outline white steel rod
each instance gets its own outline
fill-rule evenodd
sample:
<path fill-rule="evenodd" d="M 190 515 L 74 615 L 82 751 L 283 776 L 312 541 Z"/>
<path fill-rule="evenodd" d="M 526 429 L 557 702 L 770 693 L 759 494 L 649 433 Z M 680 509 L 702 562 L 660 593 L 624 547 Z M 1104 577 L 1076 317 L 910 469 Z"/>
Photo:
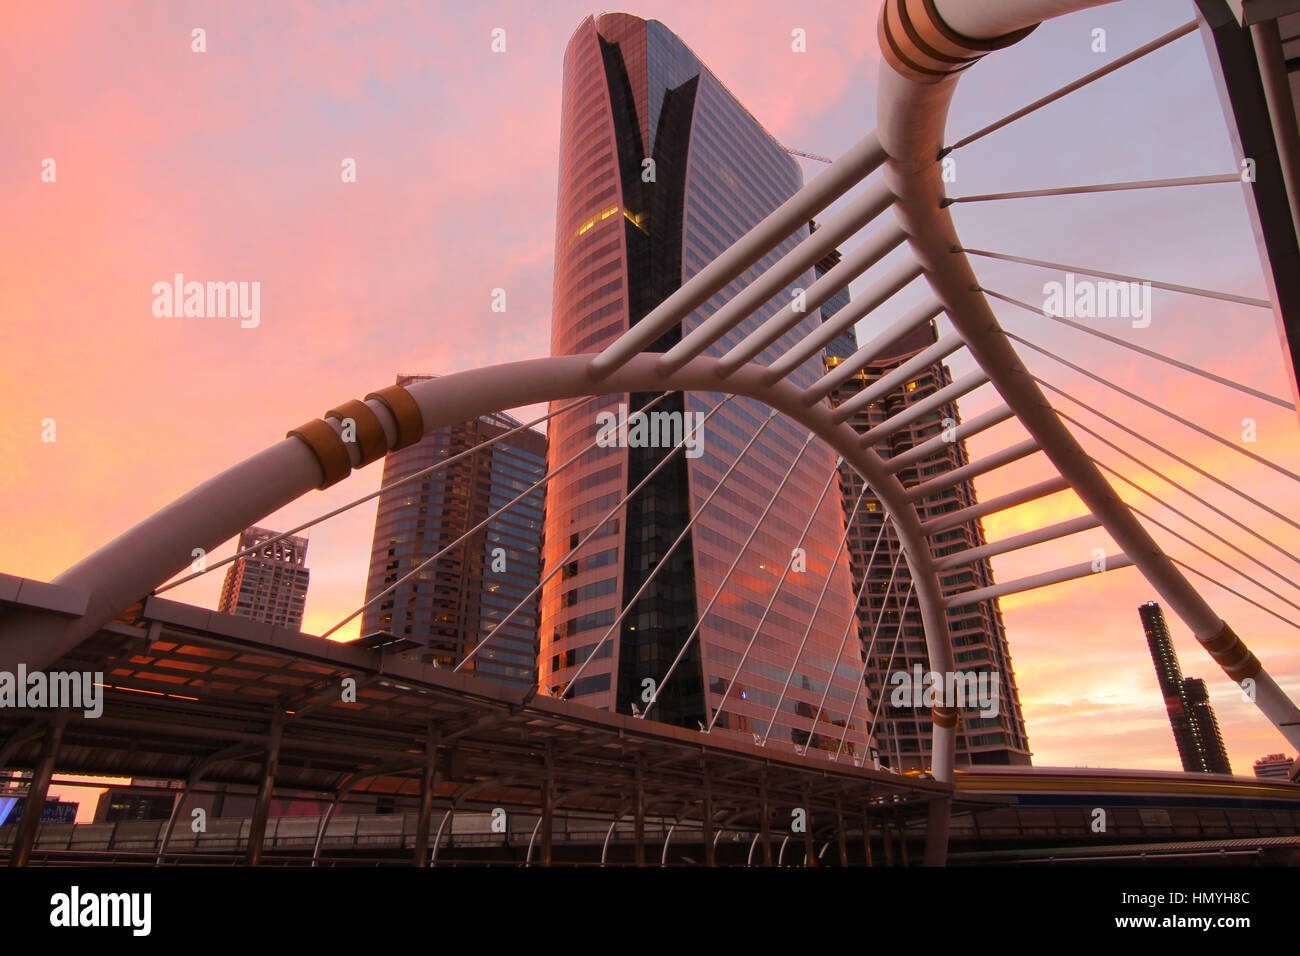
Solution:
<path fill-rule="evenodd" d="M 892 564 L 890 576 L 883 595 L 880 612 L 876 618 L 868 644 L 863 654 L 862 668 L 855 686 L 855 691 L 837 750 L 833 759 L 837 762 L 843 750 L 856 710 L 857 702 L 865 685 L 865 678 L 879 630 L 893 593 L 893 587 L 896 576 L 897 569 L 903 558 L 901 547 Z M 871 746 L 871 735 L 868 733 L 863 736 L 867 746 Z M 869 574 L 864 573 L 864 582 L 869 578 Z M 911 589 L 909 585 L 908 597 L 910 601 Z"/>
<path fill-rule="evenodd" d="M 864 447 L 871 447 L 903 428 L 951 404 L 957 399 L 988 383 L 990 376 L 982 369 L 978 368 L 903 410 L 863 433 L 861 441 Z M 848 416 L 839 414 L 837 409 L 836 419 L 840 421 L 846 420 Z"/>
<path fill-rule="evenodd" d="M 910 258 L 895 266 L 862 295 L 837 312 L 769 366 L 763 379 L 769 383 L 785 377 L 817 354 L 831 341 L 895 295 L 899 291 L 923 273 L 920 262 Z"/>
<path fill-rule="evenodd" d="M 895 457 L 888 459 L 885 463 L 888 470 L 895 473 L 951 447 L 954 442 L 963 440 L 1014 417 L 1015 413 L 1009 406 L 1001 405 L 960 424 L 951 430 L 951 438 L 941 434 L 934 437 Z"/>
<path fill-rule="evenodd" d="M 807 404 L 813 405 L 876 359 L 900 339 L 924 322 L 931 320 L 943 312 L 943 305 L 937 298 L 931 297 L 910 311 L 829 371 L 807 391 Z"/>
<path fill-rule="evenodd" d="M 1062 196 L 1194 185 L 1241 183 L 1241 175 L 1237 173 L 1215 175 L 1122 182 L 985 194 L 948 198 L 942 201 L 944 205 L 1013 199 Z"/>
<path fill-rule="evenodd" d="M 764 733 L 761 745 L 765 746 L 793 677 L 822 606 L 841 555 L 846 545 L 863 499 L 868 489 L 865 483 L 845 524 L 845 530 L 840 542 L 829 564 L 819 596 L 813 607 L 804 635 L 797 649 L 780 694 L 773 710 L 772 716 Z M 827 689 L 835 680 L 839 663 L 838 657 L 832 661 L 827 678 Z M 856 606 L 850 609 L 850 624 L 856 617 Z M 814 722 L 809 740 L 816 727 Z"/>
<path fill-rule="evenodd" d="M 667 331 L 755 263 L 766 253 L 806 224 L 819 212 L 884 163 L 885 153 L 873 131 L 698 273 L 590 362 L 591 374 L 599 380 L 650 346 Z"/>
<path fill-rule="evenodd" d="M 658 683 L 652 696 L 642 716 L 647 716 L 678 665 L 718 599 L 721 595 L 748 548 L 799 464 L 815 436 L 810 432 L 803 445 L 795 456 L 773 495 L 753 525 L 745 541 L 741 546 L 715 592 L 702 613 L 697 616 L 696 622 L 662 679 Z"/>
<path fill-rule="evenodd" d="M 719 361 L 720 370 L 724 375 L 756 357 L 804 319 L 810 311 L 820 308 L 829 298 L 882 259 L 886 255 L 905 241 L 906 233 L 895 224 L 891 224 L 870 237 L 809 287 L 801 310 L 795 302 L 786 303 L 779 311 L 728 351 Z"/>
<path fill-rule="evenodd" d="M 160 594 L 277 542 L 349 510 L 380 495 L 384 492 L 424 477 L 478 451 L 581 405 L 586 404 L 602 396 L 596 395 L 579 399 L 555 410 L 478 444 L 445 460 L 393 481 L 372 492 L 335 509 L 267 539 L 252 547 L 244 549 L 222 560 L 206 565 L 203 570 L 197 571 L 154 589 L 153 594 Z"/>
<path fill-rule="evenodd" d="M 537 490 L 547 484 L 555 477 L 577 462 L 581 457 L 597 447 L 599 435 L 557 468 L 549 472 L 522 492 L 443 548 L 381 591 L 356 610 L 319 636 L 326 639 L 360 614 L 373 607 L 407 581 L 476 534 L 505 512 Z M 669 393 L 664 393 L 645 406 L 649 408 L 664 398 Z"/>
<path fill-rule="evenodd" d="M 968 549 L 937 559 L 936 569 L 942 571 L 968 565 L 978 560 L 1011 552 L 1099 527 L 1101 520 L 1089 513 L 1082 516 L 1060 522 L 973 548 Z"/>
<path fill-rule="evenodd" d="M 1127 555 L 1121 554 L 1105 555 L 1099 559 L 1053 570 L 987 587 L 957 593 L 945 598 L 945 606 L 950 608 L 977 603 L 1011 594 L 1032 590 L 1089 576 L 1133 566 L 1133 562 Z M 1096 566 L 1099 560 L 1101 567 Z"/>
<path fill-rule="evenodd" d="M 1003 510 L 1015 507 L 1071 488 L 1067 479 L 1059 475 L 952 512 L 948 512 L 922 523 L 922 530 L 927 536 L 932 535 Z"/>
<path fill-rule="evenodd" d="M 708 731 L 711 731 L 718 717 L 722 714 L 725 703 L 746 661 L 790 571 L 793 561 L 788 558 L 784 563 L 783 571 L 772 592 L 771 596 L 742 656 L 708 726 Z M 842 458 L 837 458 L 836 463 L 831 472 L 799 538 L 795 548 L 801 548 L 830 488 L 836 479 Z"/>
<path fill-rule="evenodd" d="M 1012 462 L 1020 460 L 1041 450 L 1036 442 L 1031 438 L 999 450 L 968 464 L 936 476 L 906 489 L 905 497 L 910 502 L 914 503 L 926 497 L 947 489 L 959 483 L 975 478 Z"/>
<path fill-rule="evenodd" d="M 1243 448 L 1229 440 L 1155 402 L 1149 400 L 1048 350 L 1013 333 L 1004 330 L 1005 335 L 1071 369 L 1176 422 L 1246 457 L 1251 459 L 1296 482 L 1300 482 L 1300 475 L 1285 468 L 1258 454 Z"/>
<path fill-rule="evenodd" d="M 1293 403 L 1163 354 L 1061 316 L 1057 316 L 1017 299 L 983 288 L 984 293 L 1066 326 L 1172 366 L 1292 411 L 1296 409 Z"/>
<path fill-rule="evenodd" d="M 834 216 L 815 232 L 749 284 L 664 354 L 658 364 L 664 373 L 674 371 L 704 351 L 792 282 L 797 280 L 843 241 L 858 232 L 892 205 L 893 194 L 878 182 L 857 196 L 849 206 Z M 814 309 L 838 290 L 824 282 L 819 287 L 815 281 L 813 285 L 821 301 L 815 301 L 813 287 L 804 292 L 806 309 Z M 904 234 L 895 228 L 899 244 Z"/>
<path fill-rule="evenodd" d="M 567 696 L 569 690 L 581 676 L 590 662 L 594 659 L 611 635 L 615 633 L 638 600 L 655 578 L 658 572 L 687 536 L 704 509 L 703 504 L 690 519 L 672 544 L 665 552 L 630 599 L 578 669 L 570 678 L 559 695 L 561 699 Z M 714 414 L 731 401 L 736 396 L 728 394 L 710 410 L 691 431 L 691 435 L 697 434 Z M 707 498 L 705 505 L 711 500 L 722 485 L 720 481 Z M 764 424 L 764 428 L 775 415 L 774 411 Z M 678 448 L 684 447 L 687 443 L 685 434 L 682 443 Z M 733 469 L 743 455 L 743 451 L 733 464 Z M 752 446 L 753 438 L 745 450 Z"/>
<path fill-rule="evenodd" d="M 957 333 L 947 333 L 933 344 L 839 405 L 835 410 L 837 421 L 845 421 L 854 414 L 898 388 L 914 376 L 952 354 L 964 345 L 964 341 Z M 820 381 L 809 392 L 816 395 L 819 391 Z M 825 394 L 817 394 L 818 399 Z"/>
<path fill-rule="evenodd" d="M 1062 264 L 1026 257 L 967 248 L 961 248 L 960 253 L 1028 265 L 1055 271 L 1086 275 L 1124 282 L 1144 284 L 1163 290 L 1236 303 L 1271 310 L 1273 304 L 1267 300 L 1170 283 L 1121 274 Z"/>
<path fill-rule="evenodd" d="M 1097 80 L 1197 29 L 1198 21 L 1194 19 L 1174 30 L 1082 77 L 991 124 L 963 138 L 944 150 L 944 154 L 969 144 Z"/>
<path fill-rule="evenodd" d="M 592 527 L 551 571 L 476 645 L 453 670 L 458 671 L 485 646 L 510 619 L 531 601 L 536 594 L 591 540 L 595 537 L 608 521 L 624 507 L 674 456 L 679 449 L 684 447 L 684 442 L 666 455 L 649 471 L 645 477 L 605 514 L 603 518 Z M 641 411 L 649 408 L 670 392 L 647 404 Z"/>
<path fill-rule="evenodd" d="M 1255 498 L 1234 485 L 1193 463 L 1144 435 L 1118 421 L 1056 386 L 1036 376 L 1035 381 L 1056 394 L 1060 395 L 1104 421 L 1146 444 L 1182 465 L 1233 493 L 1295 529 L 1300 531 L 1300 523 Z M 1057 414 L 1085 431 L 1090 431 L 1073 417 L 1058 410 Z M 1270 540 L 1250 531 L 1266 543 L 1273 544 Z M 1225 513 L 1219 512 L 1223 517 L 1233 520 Z M 1180 486 L 1187 494 L 1193 494 Z M 1281 551 L 1286 555 L 1290 556 L 1289 552 Z M 1250 530 L 1243 525 L 1243 530 Z"/>

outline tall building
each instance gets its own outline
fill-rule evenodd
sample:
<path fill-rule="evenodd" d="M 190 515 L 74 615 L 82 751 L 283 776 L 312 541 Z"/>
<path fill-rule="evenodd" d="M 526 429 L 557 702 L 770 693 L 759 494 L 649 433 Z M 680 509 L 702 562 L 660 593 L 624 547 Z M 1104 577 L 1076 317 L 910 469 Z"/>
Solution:
<path fill-rule="evenodd" d="M 459 546 L 448 547 L 544 476 L 547 438 L 533 429 L 524 429 L 490 446 L 478 449 L 431 474 L 383 492 L 379 497 L 366 594 L 367 603 L 440 551 L 449 550 L 362 614 L 362 636 L 383 632 L 422 645 L 407 657 L 444 666 L 455 666 L 521 603 L 528 601 L 463 668 L 482 677 L 520 686 L 536 684 L 537 594 L 529 598 L 540 580 L 542 523 L 546 486 L 538 487 Z M 434 430 L 416 444 L 387 455 L 382 482 L 385 486 L 470 450 L 519 426 L 519 422 L 504 413 L 498 413 Z M 426 375 L 399 375 L 399 386 L 432 378 Z"/>
<path fill-rule="evenodd" d="M 842 465 L 843 508 L 851 521 L 850 546 L 855 588 L 861 588 L 864 576 L 869 580 L 858 606 L 859 628 L 868 657 L 867 680 L 874 696 L 885 695 L 876 729 L 882 763 L 903 770 L 928 768 L 932 758 L 932 722 L 929 707 L 894 707 L 889 700 L 891 674 L 912 672 L 914 665 L 930 670 L 920 607 L 908 597 L 911 579 L 897 534 L 870 488 L 857 505 L 864 483 L 854 470 Z M 957 671 L 997 675 L 997 714 L 982 714 L 995 708 L 963 707 L 955 746 L 957 765 L 1029 765 L 1030 752 L 1004 625 L 997 599 L 951 608 L 947 613 Z M 933 323 L 926 323 L 838 387 L 830 398 L 836 408 L 851 402 L 853 408 L 848 423 L 863 435 L 951 383 L 949 368 L 937 361 L 908 374 L 897 370 L 938 340 Z M 882 436 L 871 447 L 885 459 L 897 457 L 961 421 L 955 404 L 950 403 Z M 897 472 L 905 488 L 969 463 L 964 441 L 957 441 Z M 915 503 L 922 522 L 977 504 L 973 482 L 963 481 L 937 491 Z M 936 558 L 985 545 L 986 541 L 980 519 L 957 523 L 931 537 Z M 940 578 L 944 596 L 994 584 L 989 560 L 983 559 L 948 569 Z M 848 330 L 827 348 L 827 368 L 833 368 L 857 349 L 856 337 Z"/>
<path fill-rule="evenodd" d="M 1160 606 L 1153 601 L 1139 606 L 1139 613 L 1155 667 L 1160 690 L 1170 721 L 1183 769 L 1187 772 L 1231 772 L 1210 769 L 1206 751 L 1202 745 L 1198 718 L 1193 712 L 1193 705 L 1188 696 L 1188 687 L 1183 678 L 1171 634 Z M 1219 736 L 1218 727 L 1211 710 L 1207 720 L 1215 737 Z M 1208 695 L 1205 695 L 1204 706 L 1208 710 Z M 1218 742 L 1219 751 L 1223 749 L 1221 737 Z M 1196 680 L 1203 692 L 1204 683 Z M 1225 767 L 1227 762 L 1226 752 L 1223 757 Z"/>
<path fill-rule="evenodd" d="M 803 452 L 807 434 L 783 418 L 766 425 L 767 407 L 739 397 L 729 402 L 703 425 L 701 455 L 675 454 L 624 510 L 598 529 L 602 517 L 663 460 L 664 448 L 596 448 L 552 484 L 547 510 L 545 567 L 554 569 L 589 531 L 600 531 L 542 592 L 541 689 L 582 702 L 624 714 L 645 705 L 650 686 L 660 689 L 650 718 L 688 727 L 710 726 L 791 745 L 861 753 L 868 700 L 857 694 L 861 662 L 853 633 L 840 649 L 844 629 L 854 626 L 847 559 L 835 551 L 844 531 L 832 451 L 816 442 Z M 565 53 L 552 338 L 553 354 L 593 353 L 603 349 L 801 187 L 802 175 L 797 163 L 682 42 L 662 24 L 620 13 L 586 18 L 573 34 Z M 635 411 L 659 395 L 613 395 L 552 419 L 551 465 L 564 461 L 593 440 L 596 414 L 626 403 Z M 808 235 L 805 226 L 652 346 L 651 351 L 667 350 Z M 814 277 L 811 269 L 708 351 L 717 357 L 773 314 Z M 654 411 L 706 415 L 724 395 L 671 393 Z M 767 361 L 815 329 L 819 319 L 810 314 L 758 360 Z M 793 476 L 747 549 L 747 531 L 772 500 L 792 462 Z M 702 504 L 759 428 L 763 431 L 707 509 Z M 791 377 L 806 386 L 822 374 L 821 361 L 814 357 Z M 694 516 L 697 523 L 651 580 L 649 576 Z M 670 680 L 659 685 L 682 647 L 686 649 Z M 811 528 L 800 546 L 801 532 L 812 511 Z M 726 574 L 738 553 L 742 560 L 728 580 Z"/>
<path fill-rule="evenodd" d="M 1209 698 L 1208 688 L 1204 680 L 1186 676 L 1183 680 L 1183 696 L 1195 737 L 1204 772 L 1228 774 L 1232 772 L 1221 732 Z"/>
<path fill-rule="evenodd" d="M 263 622 L 296 629 L 301 627 L 310 575 L 305 563 L 308 541 L 306 537 L 290 536 L 267 544 L 278 532 L 255 527 L 240 533 L 238 551 L 259 547 L 256 552 L 238 558 L 227 570 L 218 604 L 219 612 L 247 617 Z"/>
<path fill-rule="evenodd" d="M 1281 753 L 1276 753 L 1257 759 L 1254 764 L 1255 777 L 1287 780 L 1291 778 L 1292 759 Z"/>

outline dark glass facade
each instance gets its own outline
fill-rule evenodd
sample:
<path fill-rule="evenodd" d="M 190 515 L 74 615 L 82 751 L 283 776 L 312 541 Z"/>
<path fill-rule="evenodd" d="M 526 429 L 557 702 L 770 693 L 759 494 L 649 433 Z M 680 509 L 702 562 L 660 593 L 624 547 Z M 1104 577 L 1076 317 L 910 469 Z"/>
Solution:
<path fill-rule="evenodd" d="M 653 718 L 693 728 L 702 724 L 800 746 L 808 743 L 860 754 L 865 700 L 848 714 L 862 662 L 853 635 L 838 654 L 845 627 L 854 628 L 847 556 L 835 552 L 845 530 L 835 483 L 820 505 L 804 545 L 806 565 L 775 589 L 837 459 L 816 442 L 803 456 L 784 492 L 702 622 L 701 616 L 807 437 L 783 418 L 769 425 L 706 509 L 701 505 L 769 415 L 762 404 L 737 398 L 704 425 L 702 455 L 693 459 L 678 453 L 578 557 L 543 589 L 541 688 L 557 694 L 571 679 L 694 515 L 694 527 L 572 688 L 574 700 L 624 713 L 644 701 L 646 679 L 659 681 L 698 622 L 698 634 L 656 703 Z M 573 35 L 565 55 L 552 342 L 555 354 L 593 353 L 608 345 L 803 185 L 798 165 L 677 37 L 661 24 L 619 13 L 586 19 Z M 557 480 L 547 500 L 547 571 L 660 461 L 665 449 L 596 448 Z M 565 461 L 595 437 L 595 414 L 627 401 L 634 410 L 657 395 L 610 396 L 553 420 L 551 467 Z M 668 349 L 808 234 L 805 227 L 653 345 L 652 352 Z M 811 271 L 757 311 L 707 354 L 720 355 L 813 280 Z M 706 414 L 724 397 L 719 393 L 664 397 L 654 410 Z M 810 315 L 759 359 L 766 362 L 817 327 L 821 317 Z M 803 385 L 821 375 L 816 357 L 793 375 Z M 723 696 L 756 629 L 759 633 L 724 705 Z M 772 716 L 792 666 L 795 672 L 774 721 Z M 831 579 L 814 621 L 813 614 L 827 576 Z"/>
<path fill-rule="evenodd" d="M 534 490 L 465 541 L 400 586 L 363 614 L 362 635 L 385 633 L 423 645 L 406 656 L 442 666 L 455 666 L 527 596 L 540 581 L 542 523 L 546 486 Z M 366 595 L 367 602 L 513 500 L 544 475 L 547 442 L 543 434 L 527 428 L 491 446 L 477 450 L 420 479 L 383 492 L 379 498 Z M 536 680 L 537 595 L 533 596 L 463 669 L 478 676 L 518 686 L 532 686 Z M 520 424 L 508 415 L 498 413 L 432 431 L 416 444 L 387 455 L 382 483 L 388 484 L 481 445 Z M 397 384 L 407 385 L 431 376 L 400 376 Z"/>

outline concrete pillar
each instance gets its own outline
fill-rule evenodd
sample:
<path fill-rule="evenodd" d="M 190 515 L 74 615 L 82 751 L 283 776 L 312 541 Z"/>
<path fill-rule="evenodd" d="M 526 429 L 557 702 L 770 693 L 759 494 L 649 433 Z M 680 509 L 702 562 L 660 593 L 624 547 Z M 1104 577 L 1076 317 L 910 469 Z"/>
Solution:
<path fill-rule="evenodd" d="M 805 813 L 805 827 L 803 837 L 805 856 L 805 866 L 816 866 L 816 853 L 813 835 L 813 821 L 811 809 L 810 789 L 808 783 L 804 782 L 801 788 L 802 807 Z"/>
<path fill-rule="evenodd" d="M 542 791 L 542 831 L 541 864 L 545 867 L 552 866 L 553 815 L 555 798 L 554 775 L 553 744 L 548 741 L 544 756 L 544 777 Z"/>
<path fill-rule="evenodd" d="M 929 802 L 924 853 L 924 866 L 946 866 L 952 801 L 949 796 Z"/>
<path fill-rule="evenodd" d="M 413 854 L 415 867 L 425 867 L 429 865 L 429 839 L 433 796 L 437 781 L 436 766 L 438 754 L 438 729 L 436 724 L 430 720 L 427 732 L 425 758 L 421 780 L 420 800 Z"/>
<path fill-rule="evenodd" d="M 635 772 L 634 817 L 635 851 L 635 866 L 645 866 L 645 835 L 644 790 L 644 763 L 642 755 L 636 757 Z"/>
<path fill-rule="evenodd" d="M 705 865 L 711 867 L 715 865 L 714 829 L 713 824 L 713 805 L 711 783 L 711 773 L 706 759 L 702 757 L 701 762 L 702 766 L 704 795 L 702 809 L 702 826 L 703 854 Z"/>
<path fill-rule="evenodd" d="M 245 857 L 245 865 L 252 866 L 259 865 L 262 852 L 270 801 L 272 800 L 275 778 L 278 768 L 278 758 L 283 726 L 283 715 L 278 703 L 271 724 L 263 771 L 250 822 L 249 834 Z"/>
<path fill-rule="evenodd" d="M 865 856 L 865 866 L 870 867 L 874 866 L 871 838 L 871 829 L 872 827 L 870 813 L 865 808 L 862 815 L 862 834 Z"/>
<path fill-rule="evenodd" d="M 835 802 L 836 822 L 837 843 L 840 860 L 840 865 L 844 867 L 848 867 L 847 848 L 847 842 L 845 828 L 845 822 L 840 801 L 838 797 Z"/>

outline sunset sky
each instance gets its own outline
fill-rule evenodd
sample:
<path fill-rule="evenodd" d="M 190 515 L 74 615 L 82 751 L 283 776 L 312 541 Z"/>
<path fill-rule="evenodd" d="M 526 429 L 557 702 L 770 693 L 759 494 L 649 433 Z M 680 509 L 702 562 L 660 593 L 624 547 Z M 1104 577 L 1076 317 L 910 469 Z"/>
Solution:
<path fill-rule="evenodd" d="M 443 373 L 548 354 L 563 47 L 590 7 L 577 3 L 135 3 L 87 5 L 10 0 L 0 21 L 0 361 L 0 448 L 0 571 L 45 581 L 215 473 L 281 439 L 287 429 L 410 372 Z M 1002 600 L 1034 764 L 1178 769 L 1179 761 L 1135 608 L 1157 595 L 1132 568 Z M 1233 172 L 1237 166 L 1201 38 L 1196 34 L 959 152 L 950 195 Z M 783 144 L 836 157 L 875 126 L 878 2 L 664 2 L 624 7 L 674 30 Z M 1264 298 L 1268 295 L 1240 185 L 1231 184 L 955 206 L 954 217 L 966 245 Z M 1144 0 L 1086 11 L 1052 23 L 964 74 L 948 119 L 952 141 L 1192 18 L 1189 0 Z M 1246 417 L 1256 420 L 1255 452 L 1300 471 L 1296 415 L 995 302 L 1004 325 L 1237 443 Z M 1114 319 L 1105 331 L 1290 399 L 1271 311 L 1156 291 L 1149 329 Z M 1030 352 L 1029 368 L 1291 516 L 1297 496 L 1291 481 Z M 363 603 L 374 502 L 311 530 L 306 632 L 321 632 Z M 1206 678 L 1236 773 L 1286 744 L 1167 609 L 1185 674 Z M 245 329 L 237 319 L 155 318 L 152 286 L 179 273 L 198 281 L 260 281 L 261 324 Z M 1297 630 L 1208 583 L 1203 593 L 1293 696 L 1300 694 Z M 1294 580 L 1298 566 L 1081 433 L 1086 448 Z M 1094 546 L 1117 550 L 1100 530 L 994 560 L 999 581 L 1090 559 Z M 1167 459 L 1154 465 L 1293 553 L 1300 533 Z M 330 490 L 311 494 L 261 523 L 280 530 L 377 488 L 381 469 L 372 466 Z M 973 258 L 984 286 L 1038 305 L 1056 272 Z M 990 540 L 1083 512 L 1070 493 L 988 519 Z M 1154 527 L 1168 552 L 1292 619 L 1299 613 Z M 977 484 L 983 499 L 1049 476 L 1046 463 L 1031 458 Z M 1219 555 L 1230 551 L 1125 485 L 1121 496 Z M 926 294 L 917 281 L 857 329 L 864 341 Z M 1054 397 L 1053 403 L 1138 455 L 1142 444 Z M 215 607 L 220 572 L 168 595 Z M 1011 422 L 970 443 L 973 456 L 1000 448 L 1024 436 Z M 960 404 L 967 419 L 998 401 L 987 386 Z M 1251 572 L 1298 604 L 1300 590 L 1256 568 Z M 489 310 L 494 288 L 507 290 L 507 313 Z M 491 30 L 506 30 L 506 53 L 491 52 Z M 206 53 L 191 52 L 192 29 L 206 30 Z M 807 31 L 807 53 L 791 51 L 794 29 Z M 356 160 L 357 182 L 341 182 L 341 163 Z M 1107 53 L 1092 52 L 1094 28 L 1106 30 Z M 852 287 L 856 293 L 896 260 L 893 256 Z M 44 419 L 56 420 L 57 441 L 41 441 Z M 41 182 L 44 159 L 55 160 L 56 181 Z M 801 161 L 809 178 L 824 167 Z"/>

